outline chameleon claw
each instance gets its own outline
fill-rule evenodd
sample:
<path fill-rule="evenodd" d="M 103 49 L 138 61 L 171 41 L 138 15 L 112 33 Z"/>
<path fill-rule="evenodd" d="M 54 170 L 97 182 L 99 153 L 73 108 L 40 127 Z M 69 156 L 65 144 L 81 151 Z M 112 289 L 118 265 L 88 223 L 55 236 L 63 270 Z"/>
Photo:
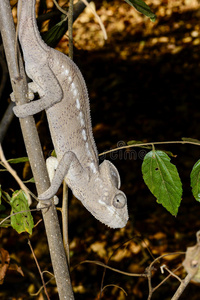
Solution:
<path fill-rule="evenodd" d="M 48 200 L 44 201 L 39 201 L 38 205 L 37 203 L 37 208 L 38 210 L 47 209 L 48 210 L 52 204 L 52 201 L 50 200 L 46 201 Z"/>
<path fill-rule="evenodd" d="M 18 106 L 15 106 L 13 109 L 14 114 L 19 118 L 24 118 L 28 116 L 32 115 L 31 111 L 29 111 L 28 107 L 29 103 L 21 105 Z"/>

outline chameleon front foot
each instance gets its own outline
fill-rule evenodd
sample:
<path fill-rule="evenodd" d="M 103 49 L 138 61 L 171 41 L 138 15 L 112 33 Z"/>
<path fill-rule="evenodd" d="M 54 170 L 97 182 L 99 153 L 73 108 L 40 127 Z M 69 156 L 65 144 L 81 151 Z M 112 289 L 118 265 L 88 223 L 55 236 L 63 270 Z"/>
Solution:
<path fill-rule="evenodd" d="M 26 104 L 15 106 L 13 109 L 14 114 L 19 118 L 24 118 L 28 116 L 33 115 L 33 114 L 29 107 L 30 103 L 26 103 Z"/>
<path fill-rule="evenodd" d="M 40 201 L 39 201 L 36 208 L 39 210 L 45 209 L 49 210 L 47 209 L 52 205 L 52 201 L 49 199 L 50 200 Z"/>
<path fill-rule="evenodd" d="M 52 205 L 52 201 L 50 199 L 48 200 L 40 200 L 38 204 L 37 205 L 37 209 L 39 210 L 47 208 L 45 209 L 47 209 Z M 59 201 L 59 199 L 56 195 L 55 197 L 54 195 L 53 200 L 54 205 L 58 205 Z"/>

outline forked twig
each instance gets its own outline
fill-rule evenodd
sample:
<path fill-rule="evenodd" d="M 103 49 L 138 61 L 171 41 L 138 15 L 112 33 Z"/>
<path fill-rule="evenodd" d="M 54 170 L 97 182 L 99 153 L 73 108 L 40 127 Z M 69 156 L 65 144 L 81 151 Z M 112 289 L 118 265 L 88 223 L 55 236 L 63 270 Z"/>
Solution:
<path fill-rule="evenodd" d="M 179 299 L 179 298 L 182 294 L 185 289 L 190 282 L 193 276 L 191 274 L 187 274 L 187 275 L 182 281 L 180 285 L 174 295 L 171 299 L 171 300 L 175 300 Z"/>

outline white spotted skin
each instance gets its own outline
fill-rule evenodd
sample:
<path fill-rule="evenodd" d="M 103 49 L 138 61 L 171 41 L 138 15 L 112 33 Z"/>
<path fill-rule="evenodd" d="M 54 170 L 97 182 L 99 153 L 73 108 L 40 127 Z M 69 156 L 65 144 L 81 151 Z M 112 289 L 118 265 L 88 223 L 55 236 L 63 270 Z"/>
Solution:
<path fill-rule="evenodd" d="M 58 57 L 60 57 L 60 61 L 62 61 L 62 66 L 65 65 L 65 68 L 62 68 L 63 72 L 58 72 L 56 76 L 60 84 L 63 88 L 63 91 L 65 96 L 63 100 L 46 110 L 49 126 L 53 142 L 58 159 L 60 159 L 66 151 L 73 151 L 84 168 L 91 164 L 95 166 L 91 169 L 92 174 L 94 169 L 98 170 L 98 155 L 92 132 L 88 95 L 86 85 L 81 73 L 76 65 L 66 56 L 59 52 L 54 50 L 52 54 L 56 54 L 57 59 L 54 62 L 51 67 L 54 70 L 60 70 L 59 61 Z M 66 73 L 65 69 L 69 71 L 70 76 L 66 77 L 65 73 Z M 85 150 L 87 142 L 87 151 L 83 151 L 83 147 Z M 64 122 L 60 122 L 60 120 L 64 120 Z"/>
<path fill-rule="evenodd" d="M 76 100 L 76 106 L 79 111 L 80 109 L 80 102 L 78 98 Z"/>
<path fill-rule="evenodd" d="M 85 82 L 79 69 L 73 61 L 65 55 L 47 46 L 42 40 L 38 31 L 35 18 L 35 0 L 19 0 L 17 5 L 21 5 L 19 27 L 19 38 L 22 48 L 25 61 L 25 66 L 27 74 L 32 80 L 41 99 L 19 106 L 17 106 L 14 111 L 20 117 L 24 117 L 38 112 L 45 109 L 46 111 L 49 127 L 58 162 L 58 169 L 64 163 L 63 170 L 57 178 L 59 182 L 52 181 L 51 187 L 38 198 L 42 200 L 49 199 L 53 195 L 49 191 L 53 185 L 54 196 L 59 186 L 64 178 L 74 194 L 92 214 L 96 218 L 103 223 L 113 228 L 120 228 L 126 225 L 128 218 L 126 196 L 119 190 L 120 186 L 120 178 L 117 170 L 111 162 L 105 161 L 99 166 L 98 153 L 94 140 L 92 130 L 88 94 Z M 67 157 L 71 157 L 71 161 L 67 160 Z M 62 159 L 66 156 L 66 160 Z"/>

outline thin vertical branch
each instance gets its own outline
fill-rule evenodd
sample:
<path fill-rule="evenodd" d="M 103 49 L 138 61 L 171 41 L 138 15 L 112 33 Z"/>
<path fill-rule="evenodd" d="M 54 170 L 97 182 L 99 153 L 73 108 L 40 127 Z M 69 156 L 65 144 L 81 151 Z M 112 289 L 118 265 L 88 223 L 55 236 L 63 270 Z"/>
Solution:
<path fill-rule="evenodd" d="M 63 242 L 66 255 L 68 261 L 68 265 L 70 265 L 69 245 L 68 232 L 68 225 L 69 221 L 68 216 L 68 187 L 64 180 L 63 183 L 63 191 L 62 214 L 62 219 L 63 237 Z"/>
<path fill-rule="evenodd" d="M 8 106 L 0 123 L 0 142 L 1 144 L 3 140 L 9 127 L 11 122 L 12 122 L 14 116 L 13 111 L 14 104 L 12 101 Z"/>
<path fill-rule="evenodd" d="M 69 44 L 69 56 L 73 61 L 73 0 L 69 0 L 69 4 L 68 21 L 68 28 Z"/>
<path fill-rule="evenodd" d="M 55 207 L 52 203 L 48 210 L 42 211 L 47 237 L 50 251 L 51 259 L 60 299 L 67 299 L 71 300 L 74 299 L 70 278 L 68 267 L 64 250 L 57 214 Z M 18 99 L 20 104 L 26 103 L 27 86 L 26 79 L 23 68 L 22 60 L 19 54 L 20 73 L 20 77 L 17 71 L 17 63 L 15 59 L 15 30 L 9 0 L 0 1 L 0 28 L 5 51 L 13 90 L 16 99 Z M 50 184 L 41 147 L 36 128 L 34 118 L 31 116 L 20 120 L 20 122 L 25 144 L 32 170 L 35 179 L 37 190 L 39 194 L 47 190 Z"/>
<path fill-rule="evenodd" d="M 32 247 L 30 240 L 28 240 L 28 244 L 30 248 L 34 259 L 37 267 L 40 274 L 40 275 L 42 282 L 45 294 L 46 294 L 48 300 L 50 300 L 47 290 L 44 279 L 43 274 L 40 268 L 40 266 L 38 262 Z"/>

